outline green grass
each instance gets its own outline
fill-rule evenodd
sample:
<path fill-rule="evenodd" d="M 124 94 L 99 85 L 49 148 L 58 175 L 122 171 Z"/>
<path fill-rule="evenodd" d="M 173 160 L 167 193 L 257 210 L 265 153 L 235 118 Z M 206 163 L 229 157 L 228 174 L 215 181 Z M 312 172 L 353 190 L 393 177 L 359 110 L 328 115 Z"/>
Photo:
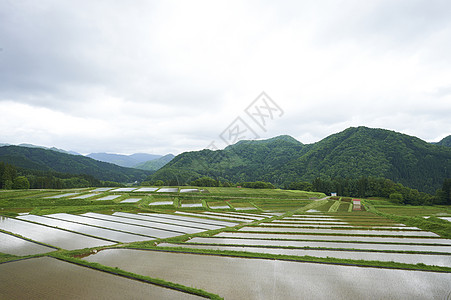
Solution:
<path fill-rule="evenodd" d="M 420 207 L 416 207 L 410 211 L 412 213 L 409 215 L 404 215 L 404 207 L 400 207 L 399 211 L 394 210 L 390 210 L 391 214 L 381 210 L 375 206 L 374 206 L 369 203 L 364 202 L 364 205 L 367 206 L 368 210 L 378 215 L 406 225 L 420 228 L 420 229 L 433 232 L 444 238 L 451 239 L 451 222 L 446 221 L 435 217 L 426 218 L 420 217 L 425 213 Z M 436 211 L 437 207 L 431 207 L 426 208 L 430 210 Z M 444 210 L 439 208 L 439 212 Z M 416 215 L 412 215 L 415 211 Z"/>

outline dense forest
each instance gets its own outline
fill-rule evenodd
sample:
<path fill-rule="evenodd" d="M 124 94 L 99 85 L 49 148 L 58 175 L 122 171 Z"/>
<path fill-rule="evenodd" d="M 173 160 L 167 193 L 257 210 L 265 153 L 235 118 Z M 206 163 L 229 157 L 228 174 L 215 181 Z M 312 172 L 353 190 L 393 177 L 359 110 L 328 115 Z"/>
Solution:
<path fill-rule="evenodd" d="M 4 162 L 0 162 L 0 189 L 30 189 L 28 188 L 36 189 L 53 188 L 58 189 L 73 188 L 92 187 L 115 186 L 123 186 L 120 183 L 108 181 L 101 181 L 90 175 L 80 174 L 82 175 L 76 175 L 65 173 L 61 173 L 49 171 L 32 170 L 21 168 L 17 168 L 13 165 Z"/>
<path fill-rule="evenodd" d="M 204 176 L 210 177 L 222 182 L 231 182 L 262 181 L 269 182 L 278 187 L 288 186 L 292 182 L 304 181 L 311 182 L 316 178 L 330 181 L 334 178 L 353 179 L 364 177 L 386 178 L 423 192 L 434 194 L 441 186 L 445 178 L 451 177 L 451 148 L 428 143 L 418 138 L 388 130 L 358 127 L 346 129 L 342 132 L 332 135 L 314 144 L 305 145 L 289 136 L 281 136 L 266 140 L 252 141 L 241 141 L 222 150 L 213 151 L 205 150 L 183 153 L 175 157 L 172 161 L 149 177 L 148 181 L 161 180 L 167 184 L 186 184 Z"/>
<path fill-rule="evenodd" d="M 124 183 L 144 180 L 151 172 L 130 168 L 122 167 L 109 163 L 99 161 L 79 155 L 73 155 L 45 149 L 39 148 L 31 148 L 16 146 L 4 146 L 0 148 L 0 162 L 4 162 L 22 169 L 57 173 L 77 175 L 82 174 L 91 176 L 98 180 L 121 182 Z"/>

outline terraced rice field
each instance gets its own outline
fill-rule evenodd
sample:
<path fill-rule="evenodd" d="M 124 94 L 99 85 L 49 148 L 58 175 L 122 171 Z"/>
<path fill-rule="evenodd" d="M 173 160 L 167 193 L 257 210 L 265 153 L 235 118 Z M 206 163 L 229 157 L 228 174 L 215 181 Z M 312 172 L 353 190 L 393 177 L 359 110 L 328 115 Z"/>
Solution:
<path fill-rule="evenodd" d="M 7 299 L 126 299 L 199 299 L 199 297 L 164 287 L 139 281 L 124 277 L 80 266 L 48 257 L 41 257 L 0 264 L 0 279 L 1 285 L 0 298 Z"/>
<path fill-rule="evenodd" d="M 101 198 L 95 199 L 98 200 L 113 200 L 117 198 L 121 197 L 121 195 L 109 195 Z"/>
<path fill-rule="evenodd" d="M 95 262 L 116 267 L 140 274 L 157 276 L 164 279 L 191 286 L 213 291 L 227 299 L 366 299 L 370 298 L 379 299 L 421 299 L 440 298 L 449 293 L 449 282 L 451 282 L 451 273 L 441 273 L 342 266 L 259 259 L 251 259 L 206 255 L 163 252 L 123 249 L 111 249 L 102 251 L 87 258 L 88 261 Z"/>
<path fill-rule="evenodd" d="M 69 193 L 57 191 L 30 192 L 16 197 L 18 205 L 13 207 L 11 200 L 2 202 L 2 212 L 8 212 L 8 217 L 0 217 L 0 299 L 21 298 L 94 298 L 130 298 L 185 299 L 196 298 L 202 293 L 212 293 L 228 299 L 367 299 L 371 298 L 418 299 L 432 298 L 445 299 L 449 296 L 451 277 L 451 239 L 442 237 L 437 233 L 399 221 L 394 221 L 368 211 L 353 211 L 349 209 L 351 201 L 321 200 L 321 195 L 314 195 L 317 200 L 312 199 L 304 192 L 213 188 L 201 193 L 171 187 L 161 188 L 134 188 L 74 190 Z M 447 208 L 430 208 L 425 215 L 435 210 L 442 218 Z M 407 207 L 401 207 L 400 213 L 418 211 Z M 95 262 L 101 265 L 84 266 Z M 17 260 L 29 255 L 33 258 Z M 205 291 L 192 291 L 194 287 Z M 174 289 L 175 284 L 183 285 Z"/>
<path fill-rule="evenodd" d="M 0 232 L 0 253 L 4 253 L 14 255 L 23 256 L 39 254 L 50 252 L 55 250 L 56 248 L 46 246 L 21 238 L 8 234 Z"/>
<path fill-rule="evenodd" d="M 127 198 L 129 199 L 122 200 L 121 203 L 134 203 L 138 202 L 143 198 Z"/>

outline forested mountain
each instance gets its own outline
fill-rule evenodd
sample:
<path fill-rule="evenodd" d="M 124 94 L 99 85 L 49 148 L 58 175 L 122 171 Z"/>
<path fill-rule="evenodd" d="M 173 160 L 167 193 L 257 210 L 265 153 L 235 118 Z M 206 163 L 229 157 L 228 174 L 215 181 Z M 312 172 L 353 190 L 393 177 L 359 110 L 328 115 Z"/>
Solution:
<path fill-rule="evenodd" d="M 311 181 L 317 177 L 326 178 L 358 178 L 362 176 L 384 177 L 422 191 L 434 193 L 441 185 L 444 179 L 451 177 L 451 149 L 430 144 L 418 138 L 388 130 L 363 127 L 345 129 L 341 132 L 330 136 L 314 144 L 305 145 L 288 136 L 282 136 L 262 141 L 241 141 L 222 150 L 215 151 L 205 150 L 180 154 L 164 167 L 151 176 L 150 180 L 159 179 L 165 181 L 175 180 L 179 183 L 189 182 L 203 176 L 208 176 L 219 180 L 236 182 L 261 180 L 270 182 L 282 187 L 296 181 Z"/>
<path fill-rule="evenodd" d="M 163 155 L 157 155 L 141 153 L 137 153 L 129 155 L 114 154 L 108 153 L 91 153 L 85 156 L 99 161 L 111 163 L 124 167 L 128 167 L 130 168 L 134 167 L 139 164 L 149 161 L 161 158 Z"/>
<path fill-rule="evenodd" d="M 437 145 L 448 146 L 446 147 L 451 147 L 451 135 L 450 135 L 446 137 L 441 140 L 440 142 L 436 143 Z"/>
<path fill-rule="evenodd" d="M 150 171 L 155 171 L 161 168 L 172 160 L 175 156 L 172 154 L 168 154 L 166 155 L 156 159 L 147 161 L 133 166 L 135 168 Z"/>
<path fill-rule="evenodd" d="M 122 167 L 109 163 L 102 162 L 86 157 L 79 155 L 73 155 L 40 148 L 34 148 L 15 146 L 4 146 L 0 148 L 0 161 L 22 168 L 34 170 L 58 172 L 72 174 L 85 174 L 90 175 L 100 180 L 104 180 L 122 182 L 129 182 L 140 181 L 144 179 L 148 176 L 149 172 L 136 169 Z"/>

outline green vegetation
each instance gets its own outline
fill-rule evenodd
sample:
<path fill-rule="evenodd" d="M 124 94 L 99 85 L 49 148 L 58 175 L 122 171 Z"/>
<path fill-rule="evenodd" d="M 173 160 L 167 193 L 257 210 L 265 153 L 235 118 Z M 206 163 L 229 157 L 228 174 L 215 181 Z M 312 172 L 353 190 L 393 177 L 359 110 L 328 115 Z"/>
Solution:
<path fill-rule="evenodd" d="M 451 135 L 450 135 L 446 137 L 441 140 L 441 141 L 435 144 L 448 147 L 451 147 Z"/>
<path fill-rule="evenodd" d="M 135 168 L 148 171 L 155 171 L 161 168 L 169 162 L 174 158 L 174 155 L 170 154 L 168 154 L 164 156 L 156 159 L 147 161 L 133 166 Z"/>
<path fill-rule="evenodd" d="M 442 184 L 444 179 L 451 177 L 451 148 L 433 145 L 414 137 L 387 130 L 356 127 L 330 136 L 314 144 L 305 145 L 288 136 L 283 136 L 261 141 L 241 141 L 222 150 L 215 151 L 205 150 L 180 154 L 164 167 L 149 177 L 150 181 L 162 180 L 167 184 L 185 184 L 207 175 L 220 182 L 267 181 L 278 187 L 289 187 L 291 183 L 310 182 L 317 178 L 325 180 L 336 179 L 358 179 L 362 177 L 386 178 L 422 192 L 434 193 Z"/>
<path fill-rule="evenodd" d="M 149 172 L 136 169 L 122 167 L 112 164 L 99 161 L 79 155 L 74 155 L 38 148 L 31 148 L 16 146 L 4 146 L 0 148 L 0 161 L 7 163 L 21 169 L 24 175 L 31 175 L 40 176 L 33 172 L 39 170 L 44 178 L 54 176 L 55 173 L 64 174 L 70 174 L 76 178 L 81 176 L 80 174 L 88 175 L 98 180 L 125 182 L 143 181 L 149 174 Z M 33 185 L 29 177 L 31 187 Z M 52 188 L 47 186 L 45 188 Z"/>
<path fill-rule="evenodd" d="M 423 230 L 434 232 L 444 238 L 451 239 L 451 222 L 444 220 L 438 218 L 430 215 L 433 214 L 451 215 L 451 211 L 449 207 L 412 207 L 397 206 L 393 205 L 389 207 L 377 205 L 377 201 L 367 200 L 363 203 L 367 206 L 369 211 L 378 215 L 409 226 L 417 227 Z M 429 218 L 424 218 L 425 215 L 429 215 Z"/>

